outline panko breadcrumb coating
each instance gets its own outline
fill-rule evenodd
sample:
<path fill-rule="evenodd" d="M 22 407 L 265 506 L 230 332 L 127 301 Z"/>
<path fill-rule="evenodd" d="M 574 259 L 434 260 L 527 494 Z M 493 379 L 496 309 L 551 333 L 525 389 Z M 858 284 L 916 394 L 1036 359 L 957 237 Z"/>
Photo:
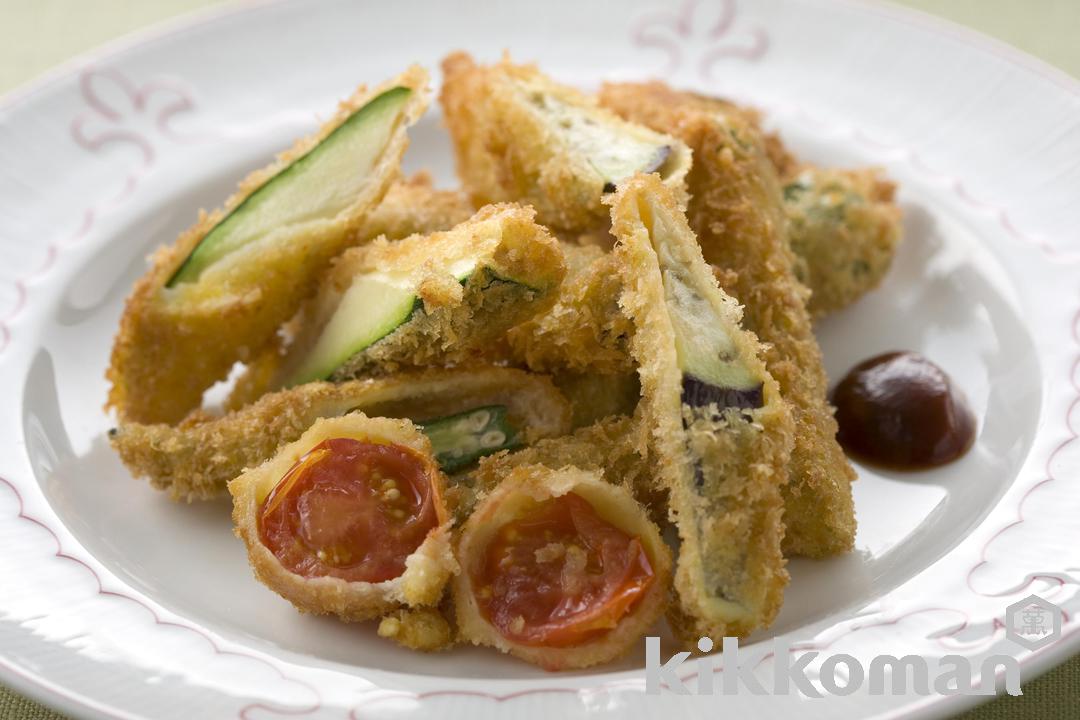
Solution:
<path fill-rule="evenodd" d="M 585 232 L 608 221 L 601 199 L 619 182 L 639 170 L 658 171 L 677 193 L 683 193 L 683 180 L 690 163 L 690 154 L 680 141 L 627 122 L 598 106 L 592 98 L 570 87 L 556 84 L 533 65 L 515 65 L 507 58 L 489 67 L 477 65 L 469 55 L 459 52 L 447 56 L 442 63 L 444 79 L 440 97 L 446 124 L 453 139 L 458 172 L 475 205 L 516 200 L 534 205 L 539 222 L 559 232 Z"/>
<path fill-rule="evenodd" d="M 581 246 L 570 243 L 561 243 L 567 263 L 567 275 L 560 286 L 556 300 L 550 308 L 511 330 L 508 335 L 512 359 L 538 372 L 566 371 L 582 373 L 619 374 L 631 373 L 634 369 L 626 348 L 631 328 L 629 319 L 619 309 L 617 300 L 620 289 L 619 275 L 611 254 L 595 246 Z"/>
<path fill-rule="evenodd" d="M 110 434 L 110 442 L 134 477 L 147 477 L 154 487 L 167 491 L 175 499 L 195 500 L 212 498 L 224 491 L 227 483 L 246 468 L 257 466 L 272 456 L 279 446 L 297 440 L 318 418 L 339 416 L 355 411 L 422 422 L 455 414 L 481 406 L 506 406 L 510 421 L 524 431 L 524 442 L 529 443 L 569 432 L 571 415 L 569 404 L 547 378 L 511 368 L 472 367 L 452 370 L 432 370 L 336 384 L 317 382 L 265 395 L 255 403 L 217 418 L 199 412 L 178 425 L 125 423 Z"/>
<path fill-rule="evenodd" d="M 111 384 L 108 402 L 121 419 L 140 422 L 176 422 L 201 404 L 205 389 L 226 377 L 236 361 L 246 361 L 266 347 L 280 326 L 298 310 L 303 300 L 311 294 L 330 260 L 354 241 L 356 231 L 399 173 L 400 160 L 408 143 L 405 131 L 426 109 L 428 76 L 422 68 L 415 67 L 372 91 L 361 86 L 315 134 L 301 140 L 269 166 L 248 176 L 220 210 L 201 214 L 198 222 L 171 246 L 162 247 L 152 255 L 150 270 L 137 282 L 126 304 L 106 376 Z M 375 160 L 361 193 L 335 217 L 307 219 L 275 230 L 229 253 L 206 268 L 196 280 L 166 287 L 203 238 L 256 191 L 311 150 L 372 99 L 394 87 L 408 87 L 412 91 L 399 120 Z"/>
<path fill-rule="evenodd" d="M 795 274 L 812 291 L 807 305 L 811 315 L 816 318 L 841 310 L 878 286 L 890 267 L 901 237 L 901 212 L 895 201 L 895 185 L 877 168 L 835 169 L 817 167 L 794 157 L 777 133 L 766 133 L 763 138 L 765 150 L 783 185 L 784 208 L 788 221 L 788 233 L 795 260 Z M 761 115 L 751 108 L 738 108 L 757 129 L 761 130 Z"/>
<path fill-rule="evenodd" d="M 401 609 L 383 617 L 379 623 L 377 632 L 380 637 L 389 639 L 406 648 L 423 652 L 434 652 L 448 649 L 454 645 L 454 631 L 449 622 L 438 608 L 422 607 L 413 609 Z"/>
<path fill-rule="evenodd" d="M 430 174 L 422 171 L 391 185 L 382 200 L 369 214 L 359 231 L 360 236 L 367 241 L 382 236 L 389 240 L 399 240 L 415 234 L 425 235 L 448 230 L 470 218 L 475 210 L 464 193 L 459 190 L 439 190 L 434 188 Z"/>
<path fill-rule="evenodd" d="M 667 495 L 669 513 L 680 538 L 674 587 L 675 598 L 667 617 L 680 641 L 692 648 L 700 637 L 744 636 L 771 623 L 779 610 L 788 578 L 780 545 L 784 532 L 781 489 L 787 480 L 793 428 L 790 411 L 760 357 L 764 351 L 752 334 L 741 329 L 739 305 L 719 288 L 681 209 L 656 176 L 638 175 L 617 192 L 612 207 L 613 234 L 619 239 L 615 251 L 624 278 L 620 303 L 635 323 L 630 352 L 639 366 L 642 397 L 637 409 L 640 443 L 647 445 L 654 458 L 654 481 Z M 687 395 L 688 382 L 702 384 L 686 368 L 690 351 L 680 328 L 710 336 L 722 335 L 728 348 L 711 362 L 722 363 L 755 384 L 754 392 L 735 393 L 744 386 L 712 387 L 717 391 L 729 391 L 701 403 Z"/>
<path fill-rule="evenodd" d="M 794 274 L 795 261 L 787 239 L 779 184 L 760 135 L 751 122 L 727 104 L 673 90 L 661 83 L 605 85 L 600 94 L 601 103 L 628 117 L 678 135 L 693 148 L 695 162 L 688 181 L 692 197 L 687 213 L 707 262 L 735 272 L 727 275 L 734 283 L 724 288 L 745 306 L 744 323 L 765 345 L 765 363 L 792 409 L 796 427 L 789 482 L 784 489 L 785 553 L 821 557 L 847 552 L 853 547 L 856 526 L 851 483 L 857 476 L 836 440 L 837 425 L 827 398 L 827 380 L 806 304 L 808 292 Z"/>
<path fill-rule="evenodd" d="M 787 216 L 790 241 L 796 256 L 795 273 L 812 291 L 808 304 L 811 315 L 818 317 L 843 309 L 879 285 L 890 267 L 901 237 L 901 212 L 894 200 L 895 184 L 885 179 L 879 169 L 835 170 L 804 166 L 783 178 L 784 208 Z"/>

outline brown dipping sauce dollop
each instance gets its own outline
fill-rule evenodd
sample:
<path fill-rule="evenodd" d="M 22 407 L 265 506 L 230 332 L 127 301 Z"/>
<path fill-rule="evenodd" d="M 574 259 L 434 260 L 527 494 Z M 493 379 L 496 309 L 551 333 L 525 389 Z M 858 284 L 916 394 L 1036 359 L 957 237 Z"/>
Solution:
<path fill-rule="evenodd" d="M 872 463 L 900 470 L 926 469 L 950 462 L 965 454 L 975 440 L 976 420 L 965 398 L 942 369 L 919 354 L 911 352 L 889 352 L 859 363 L 841 380 L 832 393 L 839 429 L 837 439 L 849 454 Z"/>

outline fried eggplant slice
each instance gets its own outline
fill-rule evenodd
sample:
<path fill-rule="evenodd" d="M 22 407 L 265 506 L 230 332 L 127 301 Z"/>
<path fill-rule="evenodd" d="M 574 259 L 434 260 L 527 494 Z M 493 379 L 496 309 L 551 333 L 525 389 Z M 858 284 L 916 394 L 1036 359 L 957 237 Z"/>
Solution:
<path fill-rule="evenodd" d="M 821 557 L 847 552 L 853 547 L 856 525 L 851 483 L 857 476 L 836 440 L 837 426 L 827 396 L 827 380 L 806 303 L 807 291 L 794 274 L 795 261 L 787 239 L 780 187 L 760 134 L 742 113 L 729 110 L 731 105 L 688 93 L 675 92 L 660 82 L 641 85 L 608 85 L 601 91 L 601 103 L 650 126 L 674 130 L 694 151 L 695 163 L 688 181 L 692 197 L 687 213 L 706 260 L 729 273 L 720 273 L 732 282 L 724 289 L 745 306 L 744 324 L 765 344 L 765 366 L 779 384 L 781 395 L 791 405 L 796 427 L 795 446 L 791 457 L 790 482 L 784 487 L 786 536 L 785 553 Z"/>
<path fill-rule="evenodd" d="M 514 205 L 495 205 L 482 208 L 474 217 L 447 232 L 409 238 L 393 243 L 379 241 L 347 251 L 336 262 L 316 296 L 306 306 L 298 335 L 281 358 L 281 364 L 268 390 L 327 378 L 336 381 L 411 368 L 467 361 L 483 355 L 512 327 L 552 304 L 565 271 L 560 245 L 546 230 L 533 221 L 533 210 Z"/>
<path fill-rule="evenodd" d="M 566 372 L 611 374 L 626 374 L 634 372 L 627 349 L 631 326 L 629 320 L 617 305 L 620 288 L 619 275 L 612 256 L 598 247 L 562 243 L 568 273 L 559 288 L 557 298 L 552 306 L 511 330 L 507 336 L 513 360 L 538 372 Z"/>
<path fill-rule="evenodd" d="M 368 415 L 408 419 L 423 426 L 434 425 L 437 433 L 436 459 L 445 452 L 455 471 L 465 467 L 464 456 L 474 457 L 570 432 L 571 406 L 547 378 L 511 368 L 480 368 L 436 370 L 334 384 L 317 382 L 269 394 L 250 405 L 220 417 L 196 416 L 178 425 L 124 423 L 110 435 L 110 442 L 135 477 L 147 477 L 152 485 L 178 499 L 195 500 L 215 497 L 245 468 L 262 464 L 282 445 L 294 441 L 318 419 L 360 411 Z"/>
<path fill-rule="evenodd" d="M 300 438 L 282 447 L 272 458 L 228 483 L 234 502 L 233 518 L 237 535 L 244 541 L 256 578 L 303 612 L 334 615 L 349 622 L 371 619 L 403 607 L 413 608 L 437 605 L 450 576 L 458 570 L 451 546 L 451 516 L 445 504 L 445 477 L 436 464 L 429 439 L 409 421 L 367 417 L 359 412 L 340 417 L 318 419 Z"/>
<path fill-rule="evenodd" d="M 107 375 L 111 385 L 108 402 L 122 420 L 142 422 L 176 422 L 201 404 L 204 390 L 225 377 L 236 362 L 246 360 L 266 346 L 282 324 L 296 312 L 334 256 L 354 241 L 356 232 L 399 172 L 400 159 L 407 145 L 406 129 L 420 117 L 427 104 L 427 74 L 418 66 L 372 91 L 361 87 L 316 134 L 301 140 L 269 166 L 248 176 L 221 209 L 201 216 L 196 225 L 153 255 L 151 269 L 137 283 L 126 304 Z"/>
<path fill-rule="evenodd" d="M 515 467 L 476 507 L 462 529 L 456 546 L 462 569 L 451 584 L 460 639 L 480 645 L 488 645 L 549 670 L 582 668 L 613 660 L 634 647 L 663 611 L 670 581 L 671 556 L 657 529 L 626 487 L 607 482 L 600 474 L 571 467 L 554 470 L 540 464 Z"/>
<path fill-rule="evenodd" d="M 795 274 L 811 291 L 808 308 L 812 316 L 820 317 L 843 309 L 879 285 L 890 267 L 901 237 L 901 212 L 894 200 L 895 186 L 876 169 L 837 170 L 804 166 L 783 179 L 784 208 L 787 216 L 791 247 L 795 254 Z"/>
<path fill-rule="evenodd" d="M 701 637 L 743 636 L 770 623 L 778 611 L 788 578 L 781 549 L 783 532 L 781 488 L 786 481 L 793 431 L 790 411 L 760 357 L 762 349 L 752 334 L 740 328 L 740 306 L 720 289 L 676 200 L 655 176 L 636 176 L 616 194 L 612 207 L 612 223 L 624 286 L 620 302 L 635 323 L 630 352 L 639 365 L 642 395 L 637 414 L 644 442 L 650 446 L 657 480 L 667 495 L 669 514 L 677 528 L 680 540 L 675 580 L 676 600 L 667 616 L 678 637 L 690 646 Z"/>
<path fill-rule="evenodd" d="M 608 220 L 601 198 L 636 172 L 657 172 L 680 194 L 691 157 L 686 147 L 676 139 L 623 121 L 580 92 L 554 82 L 532 65 L 515 65 L 507 58 L 491 66 L 479 66 L 467 54 L 458 52 L 443 59 L 444 80 L 440 100 L 455 149 L 458 174 L 476 206 L 492 202 L 523 201 L 536 207 L 539 221 L 555 230 L 569 232 L 586 231 Z"/>

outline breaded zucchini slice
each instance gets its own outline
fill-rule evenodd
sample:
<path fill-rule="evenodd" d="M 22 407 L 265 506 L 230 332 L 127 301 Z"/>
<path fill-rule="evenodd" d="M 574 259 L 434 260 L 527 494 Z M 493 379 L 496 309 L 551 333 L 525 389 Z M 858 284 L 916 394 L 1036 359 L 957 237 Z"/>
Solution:
<path fill-rule="evenodd" d="M 456 544 L 461 570 L 451 585 L 461 640 L 491 646 L 549 670 L 582 668 L 610 661 L 634 647 L 662 612 L 669 590 L 671 559 L 657 529 L 627 488 L 606 482 L 600 474 L 569 466 L 556 471 L 542 465 L 523 465 L 514 469 L 479 503 L 464 525 Z"/>
<path fill-rule="evenodd" d="M 291 386 L 322 379 L 340 380 L 422 366 L 466 361 L 484 354 L 514 326 L 550 305 L 566 270 L 558 241 L 533 221 L 533 210 L 514 205 L 497 205 L 485 207 L 469 220 L 446 232 L 408 238 L 394 243 L 378 242 L 346 251 L 335 263 L 315 298 L 306 306 L 298 334 L 284 355 L 269 388 Z"/>
<path fill-rule="evenodd" d="M 245 543 L 256 578 L 304 612 L 335 615 L 347 621 L 369 620 L 401 607 L 431 606 L 440 602 L 447 579 L 459 569 L 452 553 L 450 531 L 451 517 L 444 500 L 445 478 L 434 460 L 430 440 L 409 421 L 367 417 L 357 412 L 342 417 L 317 420 L 299 439 L 282 447 L 272 458 L 229 482 L 236 533 Z"/>
<path fill-rule="evenodd" d="M 139 280 L 128 299 L 106 377 L 112 383 L 107 404 L 123 419 L 140 422 L 176 422 L 201 404 L 204 390 L 225 377 L 237 361 L 244 361 L 263 349 L 312 292 L 331 259 L 356 240 L 356 233 L 399 172 L 400 159 L 407 145 L 406 131 L 427 106 L 427 73 L 415 67 L 372 91 L 361 87 L 316 134 L 301 140 L 269 166 L 248 176 L 221 209 L 201 216 L 196 225 L 153 255 L 151 269 Z"/>
<path fill-rule="evenodd" d="M 745 115 L 724 102 L 675 91 L 659 83 L 607 86 L 602 93 L 603 101 L 654 127 L 674 129 L 694 149 L 695 163 L 689 181 L 692 199 L 686 212 L 706 260 L 719 269 L 724 290 L 745 306 L 743 324 L 765 344 L 765 366 L 779 384 L 781 395 L 791 407 L 797 430 L 791 458 L 790 481 L 784 488 L 785 553 L 819 557 L 848 552 L 854 544 L 856 522 L 851 484 L 857 475 L 836 440 L 837 426 L 827 396 L 827 379 L 806 303 L 808 293 L 794 272 L 795 260 L 789 245 L 779 183 L 760 133 Z"/>
<path fill-rule="evenodd" d="M 540 223 L 560 231 L 584 231 L 606 223 L 607 214 L 601 202 L 603 196 L 636 172 L 658 172 L 676 192 L 683 193 L 683 179 L 690 165 L 690 153 L 678 140 L 623 121 L 580 92 L 554 82 L 532 65 L 515 65 L 507 58 L 492 66 L 478 66 L 467 53 L 451 53 L 443 62 L 444 81 L 439 99 L 454 143 L 459 177 L 476 205 L 505 201 L 523 201 L 535 206 Z"/>
<path fill-rule="evenodd" d="M 740 328 L 740 306 L 719 288 L 687 222 L 672 195 L 655 176 L 636 176 L 616 194 L 612 207 L 613 232 L 618 240 L 615 252 L 624 276 L 621 304 L 635 322 L 630 351 L 638 364 L 643 396 L 636 413 L 652 453 L 657 480 L 668 496 L 669 513 L 680 537 L 675 584 L 677 598 L 667 617 L 681 640 L 691 646 L 701 637 L 743 636 L 770 623 L 779 610 L 788 578 L 781 549 L 783 533 L 781 487 L 786 481 L 793 431 L 790 412 L 760 357 L 762 349 L 752 334 Z"/>
<path fill-rule="evenodd" d="M 565 434 L 570 428 L 571 406 L 547 378 L 511 368 L 475 367 L 467 369 L 432 370 L 336 384 L 311 383 L 266 395 L 253 404 L 219 417 L 195 416 L 178 425 L 126 423 L 110 433 L 110 442 L 135 477 L 147 477 L 154 487 L 168 491 L 174 498 L 190 500 L 211 498 L 224 491 L 227 483 L 247 468 L 262 464 L 283 444 L 295 441 L 319 418 L 337 417 L 357 410 L 371 416 L 407 418 L 429 432 L 437 462 L 444 456 L 443 471 L 458 472 L 479 456 Z"/>
<path fill-rule="evenodd" d="M 598 247 L 562 243 L 568 269 L 553 305 L 510 331 L 507 336 L 513 361 L 539 372 L 567 371 L 581 373 L 623 374 L 632 373 L 634 369 L 627 350 L 631 327 L 630 321 L 617 305 L 621 287 L 618 272 L 612 255 Z"/>
<path fill-rule="evenodd" d="M 901 213 L 894 201 L 895 185 L 886 179 L 878 169 L 837 170 L 803 166 L 791 176 L 784 178 L 783 195 L 792 249 L 796 254 L 795 271 L 800 280 L 811 289 L 808 308 L 812 316 L 819 317 L 843 309 L 879 285 L 890 267 L 901 237 Z"/>

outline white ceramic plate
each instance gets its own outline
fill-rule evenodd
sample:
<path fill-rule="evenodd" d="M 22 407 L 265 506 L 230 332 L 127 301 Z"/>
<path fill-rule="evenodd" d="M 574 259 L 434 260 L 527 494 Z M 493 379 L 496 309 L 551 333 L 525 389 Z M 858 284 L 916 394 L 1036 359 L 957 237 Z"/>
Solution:
<path fill-rule="evenodd" d="M 757 103 L 799 153 L 825 164 L 882 164 L 900 184 L 907 237 L 884 287 L 819 327 L 829 372 L 834 379 L 858 360 L 888 349 L 918 350 L 941 364 L 960 384 L 980 417 L 977 446 L 961 461 L 938 471 L 903 476 L 861 468 L 856 491 L 860 528 L 856 552 L 827 562 L 794 561 L 786 604 L 775 626 L 756 640 L 780 636 L 803 647 L 850 653 L 866 664 L 876 654 L 1016 655 L 1029 677 L 1080 647 L 1080 491 L 1080 237 L 1080 86 L 1059 73 L 978 36 L 883 6 L 814 0 L 743 2 L 712 0 L 667 7 L 659 0 L 596 0 L 572 3 L 472 3 L 466 12 L 432 0 L 412 3 L 288 2 L 255 5 L 206 16 L 84 58 L 0 104 L 0 653 L 3 681 L 75 715 L 143 718 L 240 717 L 648 717 L 660 711 L 698 716 L 855 718 L 948 714 L 971 702 L 960 698 L 856 695 L 849 698 L 645 696 L 642 652 L 596 672 L 551 675 L 486 650 L 464 648 L 432 656 L 412 654 L 375 637 L 372 628 L 301 616 L 253 580 L 230 527 L 226 503 L 178 506 L 128 476 L 105 442 L 104 369 L 123 300 L 150 250 L 186 228 L 198 208 L 215 206 L 242 175 L 311 127 L 360 81 L 380 81 L 416 60 L 433 68 L 444 52 L 461 46 L 488 60 L 506 48 L 568 81 L 592 87 L 602 79 L 664 75 L 676 83 Z M 1004 638 L 1005 607 L 1033 592 L 1065 609 L 1063 639 L 1035 653 Z M 434 111 L 416 128 L 406 164 L 452 182 L 448 145 Z M 742 651 L 768 673 L 770 642 L 754 642 Z"/>

